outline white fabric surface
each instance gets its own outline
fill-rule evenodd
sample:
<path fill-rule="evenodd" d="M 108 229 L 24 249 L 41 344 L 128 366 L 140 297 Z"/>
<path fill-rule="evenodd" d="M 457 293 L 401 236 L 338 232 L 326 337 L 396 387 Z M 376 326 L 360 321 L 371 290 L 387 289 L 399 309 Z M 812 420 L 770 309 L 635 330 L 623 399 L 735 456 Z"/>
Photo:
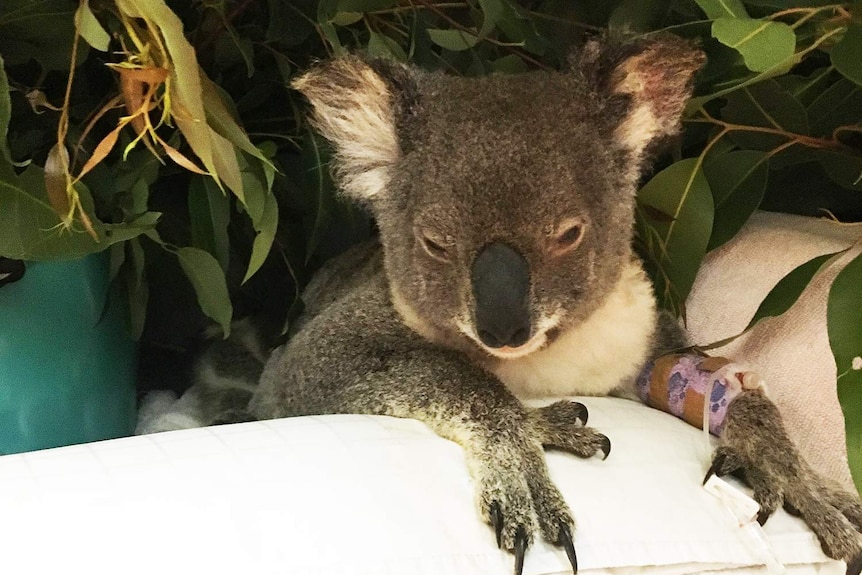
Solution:
<path fill-rule="evenodd" d="M 461 448 L 436 436 L 420 422 L 380 417 L 345 415 L 289 419 L 169 432 L 17 455 L 0 457 L 0 543 L 0 572 L 17 574 L 86 573 L 94 575 L 173 574 L 501 575 L 512 572 L 513 556 L 496 549 L 492 530 L 478 520 Z M 710 456 L 703 433 L 668 415 L 623 399 L 583 398 L 590 411 L 590 422 L 613 439 L 613 452 L 606 462 L 551 452 L 547 457 L 553 478 L 572 507 L 578 522 L 576 541 L 582 574 L 684 575 L 722 569 L 735 575 L 765 573 L 761 552 L 719 500 L 699 486 Z M 843 565 L 825 558 L 812 534 L 799 520 L 779 511 L 764 528 L 776 555 L 794 573 L 829 575 L 843 573 Z M 570 572 L 563 552 L 538 542 L 527 554 L 525 575 L 542 575 Z"/>

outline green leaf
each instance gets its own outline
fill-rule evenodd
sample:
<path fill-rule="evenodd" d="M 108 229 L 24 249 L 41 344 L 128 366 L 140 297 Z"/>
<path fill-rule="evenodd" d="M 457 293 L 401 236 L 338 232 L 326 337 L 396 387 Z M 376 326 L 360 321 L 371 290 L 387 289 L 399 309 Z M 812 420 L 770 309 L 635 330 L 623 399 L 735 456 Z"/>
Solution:
<path fill-rule="evenodd" d="M 616 7 L 609 18 L 608 26 L 612 29 L 625 29 L 637 32 L 645 32 L 653 30 L 657 27 L 667 14 L 670 8 L 668 0 L 623 0 Z M 732 0 L 724 0 L 729 2 Z"/>
<path fill-rule="evenodd" d="M 8 67 L 25 64 L 32 60 L 36 61 L 44 72 L 68 70 L 71 63 L 71 49 L 75 36 L 75 11 L 78 3 L 67 0 L 28 0 L 24 1 L 2 0 L 0 4 L 0 50 Z M 80 64 L 86 57 L 88 50 L 86 45 L 80 45 L 78 51 L 78 59 L 74 65 Z"/>
<path fill-rule="evenodd" d="M 767 80 L 737 91 L 727 97 L 727 103 L 722 112 L 722 119 L 737 124 L 774 129 L 796 134 L 809 134 L 809 129 L 806 110 L 790 93 L 782 89 L 775 80 Z M 755 132 L 733 131 L 730 136 L 740 147 L 768 151 L 788 141 L 788 137 L 778 134 L 768 134 Z"/>
<path fill-rule="evenodd" d="M 257 234 L 254 240 L 248 268 L 242 283 L 247 281 L 258 271 L 265 261 L 271 248 L 276 235 L 278 224 L 278 207 L 275 196 L 271 193 L 267 194 L 263 213 L 258 225 L 255 227 Z"/>
<path fill-rule="evenodd" d="M 862 191 L 862 156 L 853 154 L 821 149 L 814 151 L 815 156 L 822 166 L 831 180 L 843 187 L 849 189 Z"/>
<path fill-rule="evenodd" d="M 491 62 L 494 72 L 500 73 L 515 74 L 522 73 L 530 69 L 529 68 L 522 58 L 515 54 L 509 54 Z"/>
<path fill-rule="evenodd" d="M 11 114 L 11 110 L 10 89 L 5 71 L 4 62 L 1 54 L 0 56 L 0 161 L 4 160 L 10 163 L 12 162 L 11 155 L 8 146 L 8 131 Z"/>
<path fill-rule="evenodd" d="M 228 227 L 230 216 L 230 201 L 228 197 L 215 183 L 211 178 L 201 177 L 194 177 L 190 183 L 188 201 L 192 240 L 194 246 L 205 250 L 214 255 L 224 271 L 228 269 L 229 250 Z"/>
<path fill-rule="evenodd" d="M 110 37 L 96 18 L 89 6 L 89 0 L 82 0 L 75 14 L 75 22 L 80 34 L 91 47 L 103 52 L 107 52 L 109 47 Z"/>
<path fill-rule="evenodd" d="M 832 49 L 830 55 L 832 63 L 841 74 L 858 85 L 862 85 L 862 24 L 856 23 L 851 23 L 843 37 Z"/>
<path fill-rule="evenodd" d="M 664 307 L 680 310 L 692 286 L 698 269 L 705 254 L 713 224 L 714 211 L 712 193 L 697 158 L 688 158 L 675 163 L 658 173 L 639 191 L 638 198 L 640 202 L 670 216 L 672 220 L 668 222 L 648 222 L 641 235 L 649 249 L 651 258 L 647 263 L 647 267 L 653 267 L 657 296 Z"/>
<path fill-rule="evenodd" d="M 831 136 L 836 127 L 847 125 L 855 125 L 859 123 L 862 112 L 862 88 L 844 77 L 839 80 L 821 92 L 819 96 L 813 100 L 807 109 L 813 131 L 816 135 Z M 862 51 L 859 56 L 862 58 Z"/>
<path fill-rule="evenodd" d="M 362 13 L 379 11 L 394 7 L 397 3 L 397 0 L 337 0 L 337 8 L 339 12 L 358 12 Z"/>
<path fill-rule="evenodd" d="M 761 303 L 744 331 L 747 331 L 764 318 L 780 316 L 791 308 L 814 277 L 836 253 L 828 253 L 814 258 L 796 267 L 781 279 L 770 291 Z"/>
<path fill-rule="evenodd" d="M 712 36 L 722 43 L 737 50 L 742 56 L 747 67 L 753 72 L 765 72 L 793 57 L 796 44 L 796 36 L 794 31 L 789 25 L 779 22 L 739 18 L 718 18 L 712 24 Z"/>
<path fill-rule="evenodd" d="M 741 19 L 748 18 L 748 14 L 741 0 L 696 0 L 697 3 L 709 19 L 728 18 L 726 17 Z"/>
<path fill-rule="evenodd" d="M 174 250 L 180 264 L 195 291 L 199 305 L 204 313 L 220 325 L 226 338 L 230 333 L 230 327 L 233 311 L 232 305 L 229 297 L 224 274 L 216 259 L 206 251 L 191 247 L 181 247 Z"/>
<path fill-rule="evenodd" d="M 712 250 L 726 243 L 737 233 L 760 204 L 765 193 L 769 170 L 769 156 L 765 152 L 746 150 L 739 150 L 720 155 L 705 163 L 704 172 L 714 197 L 715 211 L 712 232 L 707 249 Z"/>
<path fill-rule="evenodd" d="M 477 33 L 473 32 L 468 33 L 460 30 L 453 29 L 449 30 L 443 29 L 428 29 L 427 31 L 433 43 L 439 46 L 452 51 L 461 51 L 469 49 L 473 47 L 479 42 L 480 38 Z"/>
<path fill-rule="evenodd" d="M 303 146 L 303 164 L 306 177 L 306 196 L 310 201 L 309 211 L 312 217 L 306 221 L 306 264 L 317 248 L 320 241 L 321 235 L 329 220 L 334 198 L 334 187 L 328 167 L 330 154 L 328 149 L 314 132 L 309 131 Z"/>
<path fill-rule="evenodd" d="M 402 47 L 393 39 L 377 32 L 371 31 L 369 41 L 366 49 L 369 55 L 376 58 L 387 58 L 402 62 L 406 62 L 408 58 Z"/>
<path fill-rule="evenodd" d="M 118 224 L 104 224 L 91 216 L 99 241 L 94 240 L 78 221 L 68 229 L 63 228 L 59 217 L 50 205 L 44 185 L 44 175 L 40 167 L 32 165 L 20 175 L 16 175 L 9 166 L 0 162 L 0 215 L 0 256 L 26 260 L 69 259 L 104 250 L 114 243 L 135 237 L 153 228 L 159 214 L 152 212 L 130 222 Z M 90 194 L 82 185 L 78 184 L 87 213 L 92 214 Z"/>
<path fill-rule="evenodd" d="M 479 0 L 479 4 L 482 10 L 484 17 L 483 25 L 479 33 L 480 38 L 486 37 L 495 27 L 501 31 L 509 41 L 524 47 L 528 51 L 534 54 L 543 55 L 547 47 L 547 41 L 538 34 L 532 20 L 523 14 L 521 8 L 510 0 Z"/>
<path fill-rule="evenodd" d="M 146 319 L 146 311 L 149 298 L 149 290 L 145 272 L 145 253 L 139 239 L 136 238 L 127 243 L 128 256 L 125 261 L 125 285 L 129 304 L 130 332 L 133 339 L 139 340 L 144 330 Z"/>
<path fill-rule="evenodd" d="M 857 489 L 862 493 L 862 328 L 862 298 L 859 293 L 862 282 L 862 254 L 858 254 L 837 275 L 830 289 L 827 306 L 827 326 L 830 344 L 836 364 L 838 377 L 838 396 L 844 415 L 849 464 Z"/>

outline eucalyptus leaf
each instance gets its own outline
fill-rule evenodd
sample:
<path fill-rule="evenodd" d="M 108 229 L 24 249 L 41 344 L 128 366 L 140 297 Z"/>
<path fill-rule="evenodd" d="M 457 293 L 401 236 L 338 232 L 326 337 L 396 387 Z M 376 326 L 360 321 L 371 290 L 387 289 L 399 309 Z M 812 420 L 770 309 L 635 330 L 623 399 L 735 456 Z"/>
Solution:
<path fill-rule="evenodd" d="M 841 252 L 835 252 L 817 256 L 798 266 L 785 275 L 770 291 L 761 303 L 744 331 L 748 331 L 761 320 L 770 317 L 776 317 L 788 311 L 799 298 L 811 281 L 824 265 Z"/>
<path fill-rule="evenodd" d="M 303 150 L 303 164 L 306 177 L 305 185 L 310 203 L 309 210 L 311 215 L 306 221 L 306 264 L 315 252 L 320 241 L 321 235 L 329 220 L 335 187 L 332 181 L 329 169 L 330 152 L 321 139 L 313 132 L 309 132 Z"/>
<path fill-rule="evenodd" d="M 222 190 L 209 178 L 194 177 L 189 187 L 188 200 L 192 242 L 194 246 L 207 251 L 215 257 L 224 271 L 228 269 L 229 250 L 228 227 L 230 216 L 230 200 Z"/>
<path fill-rule="evenodd" d="M 745 126 L 760 127 L 787 133 L 788 135 L 764 133 L 754 131 L 736 130 L 729 135 L 737 144 L 745 148 L 768 151 L 787 142 L 791 134 L 808 135 L 809 129 L 806 109 L 790 93 L 785 90 L 774 80 L 767 80 L 735 92 L 728 97 L 726 105 L 722 110 L 722 118 L 727 121 Z"/>
<path fill-rule="evenodd" d="M 146 311 L 149 298 L 149 289 L 146 277 L 146 262 L 145 253 L 139 239 L 135 238 L 127 243 L 128 250 L 128 256 L 125 260 L 126 264 L 125 283 L 128 297 L 130 333 L 134 340 L 139 340 L 143 332 L 146 321 Z"/>
<path fill-rule="evenodd" d="M 741 0 L 696 0 L 697 4 L 704 12 L 708 18 L 713 20 L 727 17 L 741 19 L 745 19 L 749 16 Z"/>
<path fill-rule="evenodd" d="M 8 136 L 9 123 L 11 115 L 11 110 L 10 89 L 2 55 L 0 55 L 0 162 L 4 161 L 10 163 L 12 162 L 7 140 Z"/>
<path fill-rule="evenodd" d="M 376 58 L 386 58 L 402 62 L 406 62 L 408 58 L 403 48 L 393 39 L 385 35 L 372 31 L 370 34 L 367 49 L 369 55 Z"/>
<path fill-rule="evenodd" d="M 650 222 L 649 231 L 655 239 L 651 251 L 652 266 L 656 268 L 654 278 L 657 296 L 664 307 L 675 310 L 681 307 L 693 284 L 699 266 L 706 252 L 713 223 L 714 211 L 712 193 L 698 159 L 690 158 L 675 163 L 655 175 L 638 193 L 638 201 L 672 217 L 670 222 Z"/>
<path fill-rule="evenodd" d="M 642 32 L 653 30 L 666 16 L 670 8 L 670 3 L 666 0 L 622 0 L 616 7 L 610 17 L 608 24 L 610 28 L 626 29 L 636 32 Z M 733 0 L 715 0 L 731 2 Z"/>
<path fill-rule="evenodd" d="M 206 251 L 192 247 L 181 247 L 173 250 L 178 259 L 179 263 L 195 291 L 199 305 L 202 311 L 221 326 L 225 338 L 229 337 L 233 310 L 227 288 L 224 274 L 216 259 Z"/>
<path fill-rule="evenodd" d="M 836 82 L 822 91 L 818 97 L 811 102 L 807 109 L 813 132 L 825 136 L 831 136 L 834 130 L 840 126 L 851 126 L 858 125 L 862 119 L 862 87 L 845 78 L 841 78 Z"/>
<path fill-rule="evenodd" d="M 269 253 L 276 235 L 278 226 L 278 207 L 275 196 L 271 193 L 267 194 L 263 212 L 258 225 L 255 226 L 257 233 L 255 237 L 248 267 L 244 278 L 243 283 L 247 282 L 260 268 L 265 261 Z"/>
<path fill-rule="evenodd" d="M 89 0 L 81 0 L 78 9 L 75 14 L 75 23 L 80 34 L 87 42 L 92 47 L 102 52 L 107 52 L 109 47 L 110 37 L 96 18 L 89 6 Z"/>
<path fill-rule="evenodd" d="M 474 47 L 480 40 L 478 33 L 472 32 L 467 32 L 456 29 L 449 30 L 443 29 L 428 29 L 427 32 L 434 44 L 452 51 L 460 51 L 467 50 Z"/>
<path fill-rule="evenodd" d="M 862 155 L 829 150 L 825 150 L 821 149 L 814 152 L 815 156 L 825 170 L 830 179 L 844 188 L 862 191 Z"/>
<path fill-rule="evenodd" d="M 704 164 L 704 172 L 713 195 L 715 207 L 713 226 L 707 249 L 714 250 L 733 238 L 761 203 L 765 192 L 769 171 L 769 155 L 764 152 L 748 150 L 739 150 L 723 154 Z"/>
<path fill-rule="evenodd" d="M 848 460 L 857 489 L 862 493 L 862 328 L 862 305 L 860 305 L 860 286 L 862 286 L 862 254 L 857 254 L 837 275 L 830 289 L 827 304 L 827 327 L 830 345 L 836 363 L 838 378 L 838 397 L 844 413 L 846 437 L 848 450 Z"/>
<path fill-rule="evenodd" d="M 742 56 L 747 67 L 754 72 L 766 72 L 793 57 L 796 44 L 796 36 L 793 29 L 785 23 L 773 21 L 738 18 L 722 18 L 715 19 L 712 26 L 712 36 L 722 43 L 738 51 Z"/>
<path fill-rule="evenodd" d="M 862 24 L 855 22 L 850 24 L 842 39 L 833 47 L 830 54 L 832 63 L 841 74 L 858 85 L 862 86 L 862 51 Z"/>

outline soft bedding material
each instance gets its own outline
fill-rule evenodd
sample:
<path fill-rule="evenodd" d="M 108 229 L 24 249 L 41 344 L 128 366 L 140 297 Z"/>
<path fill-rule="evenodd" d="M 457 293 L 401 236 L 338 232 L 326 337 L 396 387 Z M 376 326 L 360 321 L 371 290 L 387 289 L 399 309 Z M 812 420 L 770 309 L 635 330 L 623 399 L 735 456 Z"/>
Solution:
<path fill-rule="evenodd" d="M 0 458 L 0 542 L 0 572 L 17 574 L 84 573 L 95 575 L 167 574 L 504 575 L 512 571 L 513 557 L 497 549 L 491 529 L 478 520 L 462 450 L 416 421 L 371 416 L 339 415 L 288 419 L 161 433 Z M 764 528 L 770 552 L 749 529 L 743 529 L 722 502 L 700 486 L 711 452 L 704 433 L 673 417 L 621 398 L 581 398 L 590 410 L 590 423 L 613 439 L 610 458 L 582 460 L 568 454 L 548 453 L 550 473 L 574 511 L 577 520 L 576 543 L 582 574 L 682 575 L 718 571 L 735 575 L 765 573 L 768 552 L 792 574 L 842 575 L 843 564 L 826 559 L 806 525 L 780 510 Z M 526 556 L 525 575 L 569 573 L 565 553 L 537 541 Z"/>

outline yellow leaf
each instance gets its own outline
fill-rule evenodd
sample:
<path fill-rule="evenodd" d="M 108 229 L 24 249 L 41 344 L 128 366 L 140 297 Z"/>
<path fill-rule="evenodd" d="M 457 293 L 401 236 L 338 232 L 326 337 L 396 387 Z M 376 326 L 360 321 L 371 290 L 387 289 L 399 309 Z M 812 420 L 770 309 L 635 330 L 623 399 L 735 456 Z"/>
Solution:
<path fill-rule="evenodd" d="M 95 148 L 92 155 L 82 168 L 76 179 L 79 180 L 103 160 L 113 148 L 117 141 L 121 129 L 123 128 L 124 124 L 120 124 L 112 131 L 103 138 Z"/>
<path fill-rule="evenodd" d="M 203 175 L 209 175 L 208 173 L 200 168 L 176 149 L 171 146 L 164 141 L 160 141 L 161 144 L 170 158 L 176 162 L 177 164 L 186 169 L 195 173 Z"/>
<path fill-rule="evenodd" d="M 49 200 L 54 210 L 65 223 L 70 223 L 73 209 L 69 192 L 70 188 L 69 167 L 69 155 L 64 145 L 58 142 L 51 149 L 47 157 L 44 169 L 45 186 Z"/>
<path fill-rule="evenodd" d="M 81 0 L 79 7 L 75 14 L 75 24 L 78 32 L 87 42 L 92 47 L 103 52 L 107 52 L 109 47 L 110 37 L 96 18 L 89 6 L 89 0 Z"/>

